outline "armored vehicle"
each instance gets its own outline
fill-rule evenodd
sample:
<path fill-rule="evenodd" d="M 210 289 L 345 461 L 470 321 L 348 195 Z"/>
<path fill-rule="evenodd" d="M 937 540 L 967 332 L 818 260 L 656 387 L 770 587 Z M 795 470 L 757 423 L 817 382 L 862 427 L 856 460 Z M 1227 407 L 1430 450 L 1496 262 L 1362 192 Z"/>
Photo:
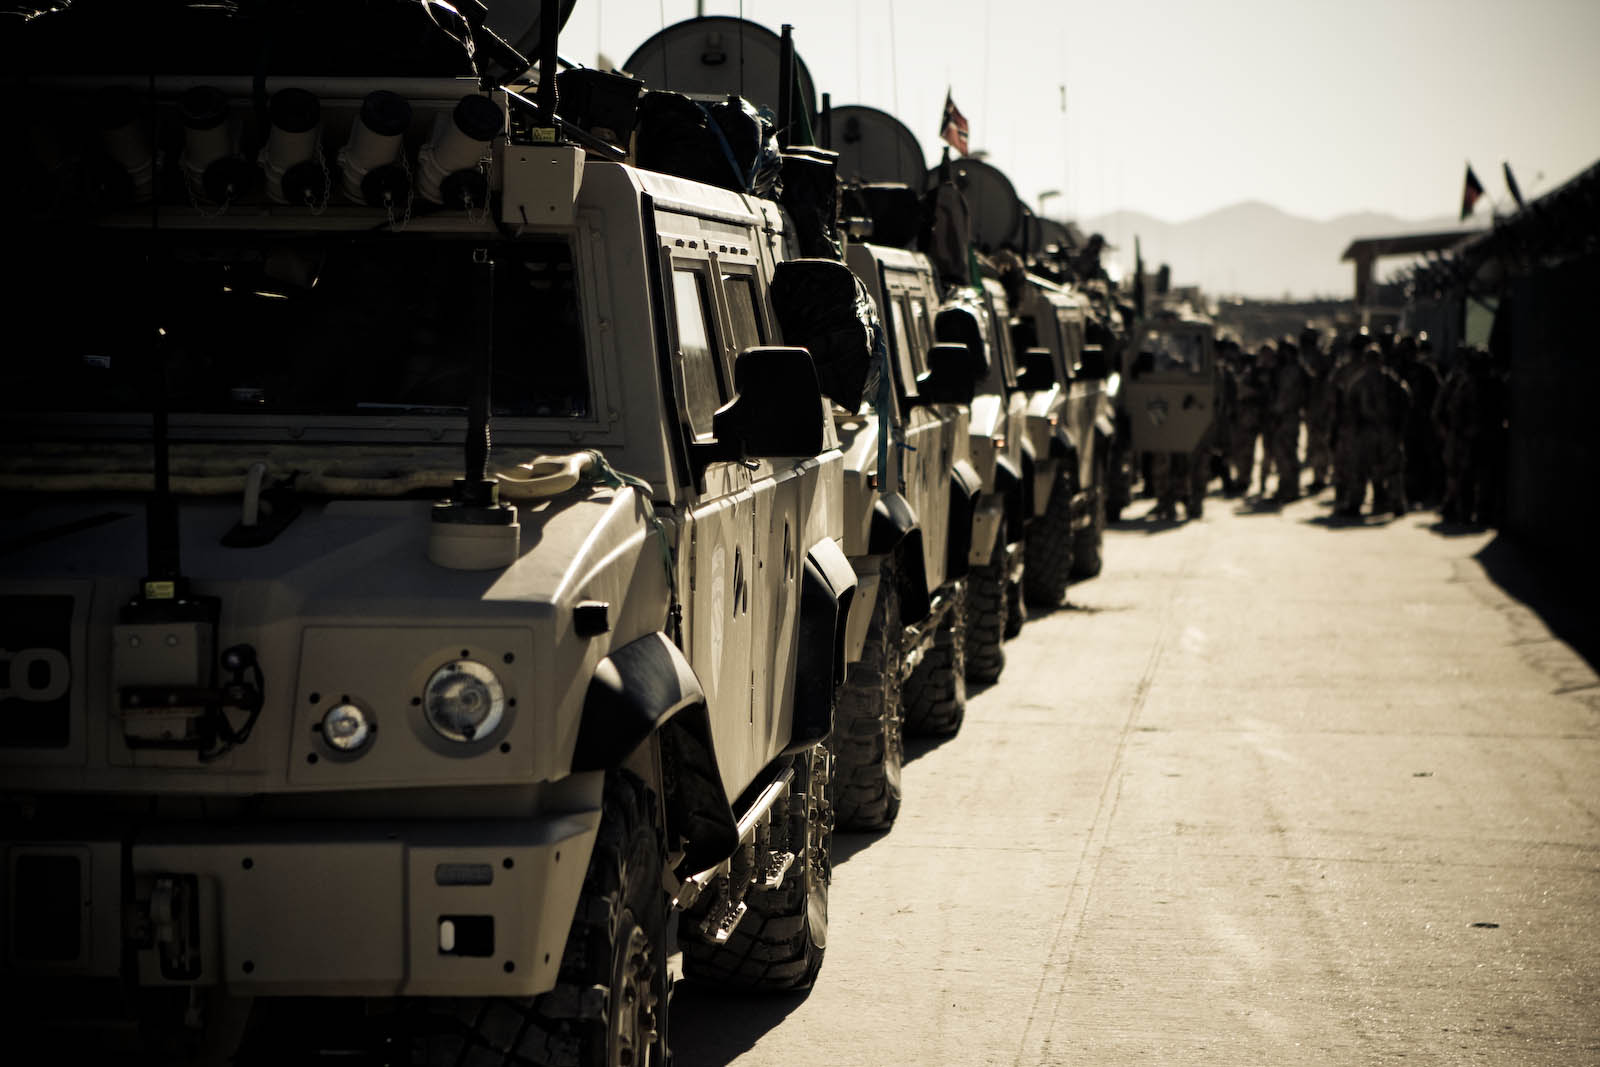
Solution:
<path fill-rule="evenodd" d="M 1059 606 L 1071 581 L 1099 574 L 1105 513 L 1107 474 L 1115 426 L 1111 399 L 1112 371 L 1103 345 L 1087 343 L 1087 301 L 1073 286 L 1052 281 L 1028 268 L 1040 231 L 1004 174 L 982 160 L 963 158 L 947 163 L 953 179 L 970 204 L 973 244 L 993 257 L 1013 313 L 1013 347 L 1020 353 L 1021 387 L 1028 396 L 1028 432 L 1023 452 L 1025 539 L 1024 598 L 1031 605 L 1048 608 Z"/>
<path fill-rule="evenodd" d="M 1028 443 L 1025 449 L 1027 502 L 1031 519 L 1027 532 L 1024 594 L 1029 604 L 1049 608 L 1059 605 L 1071 580 L 1099 574 L 1105 517 L 1107 471 L 1115 429 L 1102 347 L 1085 345 L 1085 319 L 1083 301 L 1069 288 L 1030 274 L 1014 279 L 1008 294 L 1014 298 L 1013 345 L 1022 351 L 1025 372 L 1021 384 L 1028 397 Z"/>
<path fill-rule="evenodd" d="M 835 801 L 841 825 L 872 829 L 892 823 L 899 808 L 903 721 L 924 732 L 949 734 L 958 729 L 965 710 L 964 583 L 973 551 L 974 511 L 981 484 L 968 458 L 969 412 L 977 370 L 967 345 L 935 343 L 934 320 L 941 298 L 927 257 L 901 248 L 851 242 L 844 258 L 881 316 L 885 348 L 875 392 L 856 415 L 838 420 L 845 457 L 846 549 L 860 581 L 859 609 L 851 614 L 850 648 L 863 641 L 861 659 L 851 665 L 840 700 L 835 747 L 839 770 Z"/>
<path fill-rule="evenodd" d="M 1130 427 L 1134 448 L 1140 452 L 1190 453 L 1202 444 L 1212 427 L 1215 411 L 1215 357 L 1214 326 L 1207 320 L 1170 312 L 1139 321 L 1135 340 L 1125 351 L 1124 395 L 1130 416 Z"/>
<path fill-rule="evenodd" d="M 968 459 L 968 417 L 974 379 L 981 376 L 968 345 L 938 345 L 934 328 L 942 297 L 930 260 L 915 251 L 916 189 L 872 189 L 869 203 L 881 208 L 872 243 L 850 241 L 840 257 L 859 283 L 850 287 L 820 259 L 805 267 L 820 318 L 851 327 L 850 306 L 859 296 L 867 322 L 854 324 L 876 340 L 871 386 L 823 387 L 832 401 L 845 459 L 846 549 L 860 583 L 843 656 L 849 665 L 832 744 L 838 764 L 834 803 L 840 825 L 859 829 L 888 827 L 900 808 L 904 728 L 947 734 L 958 729 L 965 709 L 964 578 L 973 557 L 988 563 L 995 526 L 973 524 L 979 480 Z M 724 93 L 748 92 L 774 114 L 780 140 L 789 151 L 827 159 L 825 228 L 834 228 L 833 190 L 838 156 L 802 146 L 814 128 L 814 89 L 787 26 L 781 35 L 744 20 L 708 16 L 670 26 L 637 48 L 624 65 L 653 83 L 707 102 Z M 817 315 L 798 314 L 783 326 L 790 340 L 820 332 Z M 839 256 L 837 234 L 809 254 Z M 974 545 L 975 528 L 991 539 Z M 791 171 L 785 166 L 787 207 Z"/>
<path fill-rule="evenodd" d="M 703 972 L 761 990 L 807 985 L 826 947 L 831 722 L 856 578 L 845 552 L 844 460 L 807 351 L 777 346 L 771 299 L 785 220 L 769 201 L 635 168 L 612 146 L 486 73 L 528 67 L 467 2 L 458 20 L 436 7 L 318 4 L 320 37 L 249 7 L 173 5 L 158 13 L 87 2 L 20 28 L 30 66 L 7 87 L 13 120 L 32 134 L 7 221 L 14 264 L 0 429 L 0 588 L 3 925 L 0 964 L 15 1050 L 46 1039 L 53 1059 L 81 1063 L 74 1041 L 140 1045 L 147 1058 L 293 1062 L 314 1054 L 407 1063 L 666 1063 L 667 923 L 672 908 Z M 554 70 L 554 31 L 535 39 L 546 75 Z"/>
<path fill-rule="evenodd" d="M 893 192 L 901 186 L 913 193 L 930 185 L 917 215 L 935 220 L 929 229 L 951 237 L 938 243 L 942 261 L 935 263 L 942 303 L 934 324 L 937 341 L 967 345 L 977 374 L 969 424 L 969 455 L 980 484 L 971 549 L 971 570 L 966 597 L 966 678 L 982 684 L 996 681 L 1004 667 L 1003 639 L 1018 632 L 1021 620 L 1018 594 L 1023 571 L 1024 497 L 1021 473 L 1025 435 L 1026 399 L 1018 387 L 1018 366 L 1010 344 L 1009 307 L 993 269 L 979 281 L 971 276 L 969 207 L 949 184 L 947 170 L 925 171 L 922 151 L 913 133 L 891 115 L 869 107 L 846 105 L 831 111 L 832 146 L 838 150 L 840 174 L 859 183 L 858 198 L 881 209 L 872 222 L 919 239 L 925 235 L 892 218 Z"/>

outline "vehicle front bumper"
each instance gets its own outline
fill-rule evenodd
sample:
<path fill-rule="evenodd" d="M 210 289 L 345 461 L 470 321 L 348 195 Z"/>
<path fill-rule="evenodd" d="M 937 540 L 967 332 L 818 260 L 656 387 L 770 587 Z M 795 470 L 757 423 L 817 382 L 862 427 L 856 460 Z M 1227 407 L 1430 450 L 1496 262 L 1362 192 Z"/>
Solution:
<path fill-rule="evenodd" d="M 138 984 L 222 986 L 235 995 L 530 996 L 552 989 L 599 823 L 598 810 L 511 820 L 360 823 L 302 822 L 239 826 L 169 824 L 142 830 L 129 845 L 115 840 L 49 839 L 0 841 L 5 862 L 4 943 L 0 971 L 8 982 L 53 976 L 113 977 L 123 973 L 124 950 L 132 950 Z"/>

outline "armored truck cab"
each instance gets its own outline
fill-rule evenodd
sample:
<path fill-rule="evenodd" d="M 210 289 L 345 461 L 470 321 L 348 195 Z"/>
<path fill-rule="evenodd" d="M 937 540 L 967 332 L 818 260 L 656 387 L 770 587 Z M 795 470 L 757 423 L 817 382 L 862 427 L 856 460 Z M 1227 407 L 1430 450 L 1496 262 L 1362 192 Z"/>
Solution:
<path fill-rule="evenodd" d="M 1098 574 L 1104 521 L 1106 464 L 1115 430 L 1103 369 L 1085 361 L 1085 314 L 1082 302 L 1070 288 L 1027 274 L 1014 312 L 1013 343 L 1024 352 L 1024 389 L 1028 394 L 1028 483 L 1031 519 L 1026 542 L 1025 596 L 1029 603 L 1048 608 L 1058 607 L 1072 578 Z"/>
<path fill-rule="evenodd" d="M 132 1016 L 161 1049 L 239 1043 L 243 1061 L 407 1048 L 410 1062 L 455 1063 L 475 1049 L 532 1063 L 664 1063 L 668 907 L 693 908 L 696 937 L 759 962 L 746 984 L 794 988 L 815 977 L 826 939 L 829 734 L 855 577 L 845 555 L 844 461 L 807 352 L 775 347 L 769 292 L 784 222 L 773 204 L 516 136 L 515 100 L 472 79 L 141 76 L 38 80 L 16 90 L 35 132 L 34 197 L 12 212 L 5 314 L 14 336 L 0 399 L 0 623 L 9 671 L 0 698 L 3 990 L 60 1055 L 86 1015 Z"/>
<path fill-rule="evenodd" d="M 1026 513 L 1023 477 L 1028 398 L 1019 387 L 1019 374 L 1010 336 L 1010 314 L 1003 287 L 996 278 L 985 277 L 980 285 L 955 288 L 948 295 L 936 322 L 939 341 L 967 344 L 985 371 L 975 385 L 969 428 L 970 459 L 981 486 L 975 509 L 966 604 L 965 656 L 967 680 L 985 684 L 996 681 L 1004 667 L 1003 639 L 1020 631 Z"/>
<path fill-rule="evenodd" d="M 838 420 L 845 460 L 846 550 L 861 582 L 857 608 L 852 611 L 847 646 L 855 654 L 840 702 L 836 743 L 839 771 L 835 802 L 842 824 L 864 828 L 888 826 L 894 819 L 900 804 L 901 735 L 907 700 L 914 700 L 930 730 L 955 731 L 966 704 L 961 638 L 964 590 L 979 480 L 969 461 L 969 409 L 974 371 L 965 345 L 935 345 L 933 326 L 940 299 L 931 266 L 923 255 L 897 248 L 851 243 L 844 259 L 871 299 L 883 328 L 883 361 L 859 413 Z"/>

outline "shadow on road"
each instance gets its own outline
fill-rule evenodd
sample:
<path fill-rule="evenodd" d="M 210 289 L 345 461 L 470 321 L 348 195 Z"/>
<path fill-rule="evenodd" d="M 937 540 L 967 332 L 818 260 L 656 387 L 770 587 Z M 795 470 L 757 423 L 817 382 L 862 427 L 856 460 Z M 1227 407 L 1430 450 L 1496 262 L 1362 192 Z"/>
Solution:
<path fill-rule="evenodd" d="M 1140 533 L 1148 535 L 1163 533 L 1183 526 L 1185 521 L 1174 519 L 1157 519 L 1152 511 L 1138 518 L 1123 518 L 1107 524 L 1109 529 L 1120 531 Z"/>
<path fill-rule="evenodd" d="M 1333 512 L 1303 520 L 1304 524 L 1337 530 L 1358 529 L 1385 529 L 1396 519 L 1392 514 L 1386 513 L 1376 516 L 1365 513 L 1355 516 L 1348 516 Z"/>
<path fill-rule="evenodd" d="M 1537 615 L 1553 634 L 1572 648 L 1596 670 L 1600 672 L 1600 630 L 1587 603 L 1592 595 L 1592 586 L 1574 578 L 1579 572 L 1549 562 L 1547 558 L 1526 550 L 1501 533 L 1474 556 L 1490 580 Z M 1593 563 L 1576 561 L 1588 565 L 1593 574 Z"/>
<path fill-rule="evenodd" d="M 833 868 L 837 868 L 862 850 L 885 838 L 890 831 L 857 832 L 836 831 L 832 838 L 832 844 L 829 853 Z"/>
<path fill-rule="evenodd" d="M 809 990 L 777 995 L 744 995 L 680 980 L 674 987 L 670 1000 L 669 1030 L 674 1062 L 689 1067 L 723 1067 L 751 1049 L 758 1039 L 777 1026 L 806 999 Z"/>

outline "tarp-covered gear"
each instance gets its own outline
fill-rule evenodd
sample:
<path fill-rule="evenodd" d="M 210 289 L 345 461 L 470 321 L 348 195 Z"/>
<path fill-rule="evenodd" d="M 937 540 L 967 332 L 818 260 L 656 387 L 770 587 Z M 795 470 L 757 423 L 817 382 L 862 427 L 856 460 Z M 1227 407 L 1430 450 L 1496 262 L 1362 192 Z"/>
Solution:
<path fill-rule="evenodd" d="M 843 265 L 829 260 L 805 259 L 776 264 L 772 289 L 773 306 L 787 343 L 808 348 L 814 361 L 823 394 L 850 411 L 860 409 L 873 357 L 874 335 L 882 332 L 875 309 L 865 288 Z"/>
<path fill-rule="evenodd" d="M 769 199 L 777 199 L 781 192 L 781 158 L 771 124 L 747 102 L 735 97 L 706 106 L 678 93 L 650 91 L 639 100 L 636 155 L 639 167 Z"/>

